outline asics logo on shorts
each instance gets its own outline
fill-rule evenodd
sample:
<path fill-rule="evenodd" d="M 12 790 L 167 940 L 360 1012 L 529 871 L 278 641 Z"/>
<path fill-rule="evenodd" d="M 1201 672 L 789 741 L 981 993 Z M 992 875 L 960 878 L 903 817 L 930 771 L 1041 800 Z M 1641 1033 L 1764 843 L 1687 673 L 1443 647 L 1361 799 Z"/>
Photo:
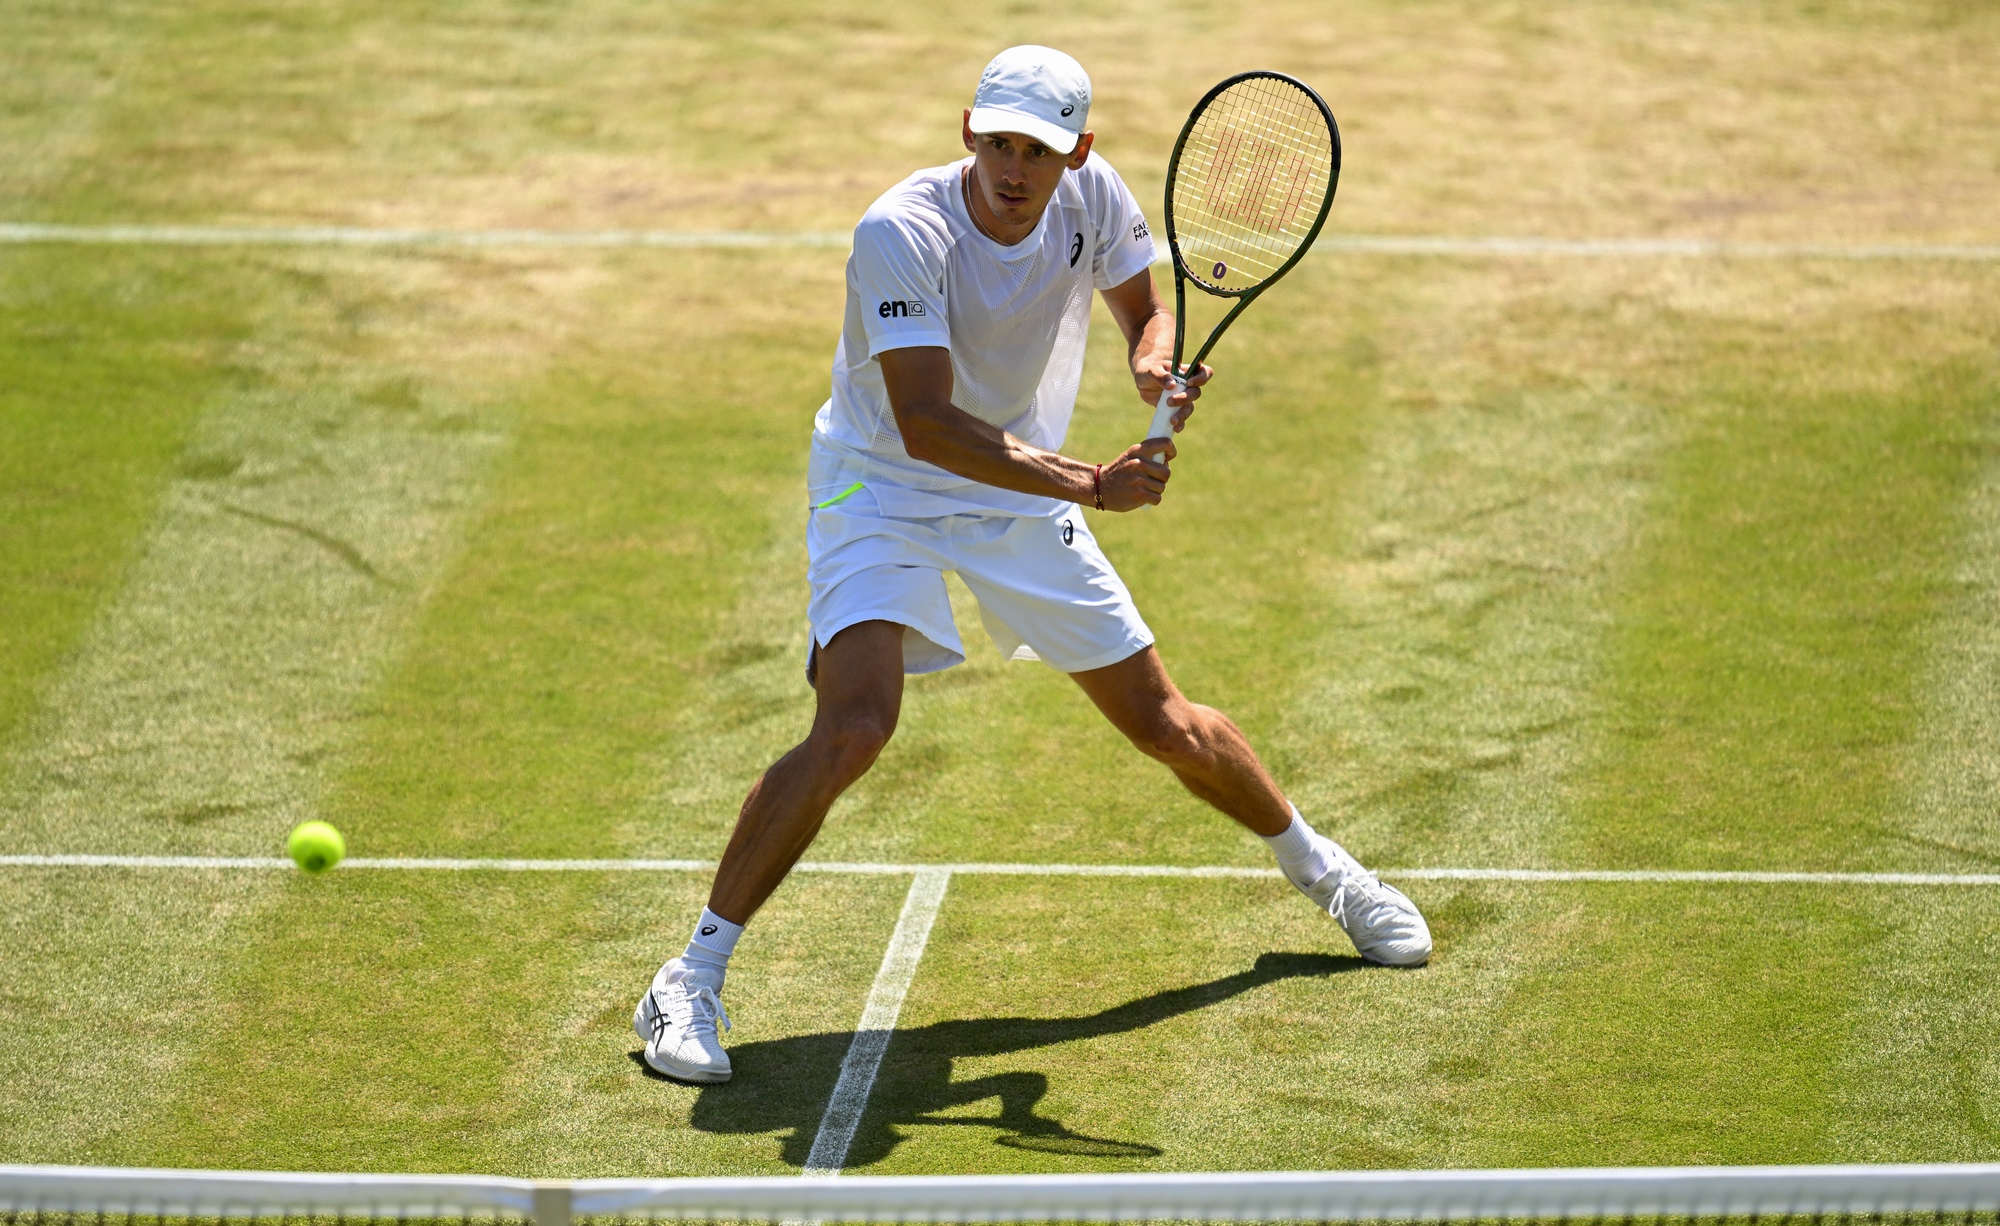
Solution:
<path fill-rule="evenodd" d="M 1063 523 L 1062 528 L 1062 540 L 1065 545 L 1073 545 L 1074 525 L 1072 521 L 1066 519 Z"/>
<path fill-rule="evenodd" d="M 922 301 L 891 300 L 882 302 L 878 306 L 878 316 L 882 318 L 907 317 L 925 317 L 927 313 L 925 305 Z"/>

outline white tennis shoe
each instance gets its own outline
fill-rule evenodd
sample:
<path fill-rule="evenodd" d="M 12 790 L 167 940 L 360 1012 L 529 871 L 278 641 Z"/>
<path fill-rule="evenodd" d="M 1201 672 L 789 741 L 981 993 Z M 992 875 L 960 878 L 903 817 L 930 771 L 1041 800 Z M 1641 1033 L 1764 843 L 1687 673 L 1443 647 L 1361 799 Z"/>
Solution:
<path fill-rule="evenodd" d="M 726 1031 L 731 1024 L 719 998 L 722 976 L 718 971 L 684 965 L 677 957 L 664 964 L 636 1008 L 632 1025 L 645 1044 L 644 1059 L 649 1067 L 669 1077 L 696 1083 L 719 1083 L 729 1081 L 734 1070 L 717 1034 L 717 1021 Z"/>
<path fill-rule="evenodd" d="M 1310 887 L 1293 882 L 1314 904 L 1327 912 L 1344 929 L 1362 958 L 1385 965 L 1401 967 L 1422 966 L 1430 957 L 1433 946 L 1430 931 L 1417 906 L 1402 892 L 1381 882 L 1339 845 L 1327 839 L 1335 865 Z"/>

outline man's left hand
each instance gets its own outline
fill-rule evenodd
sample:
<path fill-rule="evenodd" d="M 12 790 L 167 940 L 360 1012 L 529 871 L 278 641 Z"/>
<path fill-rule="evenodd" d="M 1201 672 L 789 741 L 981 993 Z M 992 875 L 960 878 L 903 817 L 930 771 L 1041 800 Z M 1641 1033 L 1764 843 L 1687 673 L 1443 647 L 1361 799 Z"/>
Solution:
<path fill-rule="evenodd" d="M 1156 407 L 1162 390 L 1168 382 L 1171 360 L 1163 357 L 1135 360 L 1133 374 L 1138 395 L 1150 407 Z M 1178 432 L 1192 414 L 1195 400 L 1199 398 L 1202 386 L 1212 378 L 1213 369 L 1203 363 L 1177 388 L 1169 402 L 1177 410 L 1172 418 L 1174 431 Z"/>

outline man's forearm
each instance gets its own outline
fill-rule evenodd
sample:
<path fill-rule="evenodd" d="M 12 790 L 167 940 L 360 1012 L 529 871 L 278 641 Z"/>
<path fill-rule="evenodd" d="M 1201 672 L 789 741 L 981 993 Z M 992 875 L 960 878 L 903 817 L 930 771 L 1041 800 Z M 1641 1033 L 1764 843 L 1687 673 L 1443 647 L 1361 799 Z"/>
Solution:
<path fill-rule="evenodd" d="M 944 404 L 896 414 L 907 451 L 912 457 L 971 480 L 1009 490 L 1064 500 L 1090 502 L 1093 492 L 1096 466 L 1026 443 L 955 406 Z"/>
<path fill-rule="evenodd" d="M 1147 359 L 1156 359 L 1163 363 L 1171 362 L 1175 325 L 1174 315 L 1161 304 L 1137 326 L 1127 331 L 1128 351 L 1128 363 L 1136 372 Z"/>

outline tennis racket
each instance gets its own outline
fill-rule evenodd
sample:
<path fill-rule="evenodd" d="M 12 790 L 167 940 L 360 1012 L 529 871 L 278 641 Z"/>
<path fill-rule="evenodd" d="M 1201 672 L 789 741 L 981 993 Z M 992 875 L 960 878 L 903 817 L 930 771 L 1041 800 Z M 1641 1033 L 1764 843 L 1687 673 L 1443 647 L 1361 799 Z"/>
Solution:
<path fill-rule="evenodd" d="M 1316 91 L 1293 77 L 1272 71 L 1251 71 L 1232 76 L 1212 88 L 1196 105 L 1181 132 L 1170 161 L 1165 194 L 1166 228 L 1175 274 L 1174 380 L 1160 397 L 1147 437 L 1171 437 L 1173 412 L 1168 399 L 1182 385 L 1178 372 L 1197 370 L 1227 328 L 1259 296 L 1298 262 L 1319 234 L 1333 200 L 1341 164 L 1341 141 L 1333 115 Z M 1182 363 L 1187 327 L 1186 287 L 1191 282 L 1207 294 L 1237 300 L 1190 361 Z M 1150 458 L 1162 463 L 1164 451 Z"/>

